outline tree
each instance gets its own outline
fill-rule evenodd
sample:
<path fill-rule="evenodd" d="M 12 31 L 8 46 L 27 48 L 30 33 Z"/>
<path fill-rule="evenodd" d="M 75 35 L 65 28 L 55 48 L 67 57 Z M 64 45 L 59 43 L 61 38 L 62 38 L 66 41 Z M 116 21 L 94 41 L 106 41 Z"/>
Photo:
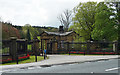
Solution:
<path fill-rule="evenodd" d="M 118 43 L 119 41 L 118 46 L 118 51 L 116 52 L 120 52 L 120 2 L 116 2 L 116 6 L 117 14 L 117 20 L 118 24 L 117 22 L 118 28 Z"/>
<path fill-rule="evenodd" d="M 75 16 L 73 18 L 73 25 L 69 28 L 75 31 L 81 36 L 83 36 L 84 40 L 92 40 L 91 33 L 92 32 L 94 28 L 93 24 L 95 23 L 95 19 L 94 19 L 96 12 L 96 10 L 97 2 L 89 2 L 85 3 L 81 3 L 77 6 L 74 8 L 74 12 Z"/>
<path fill-rule="evenodd" d="M 26 38 L 28 38 L 27 35 L 28 35 L 27 32 L 29 28 L 30 38 L 32 39 L 38 35 L 38 33 L 37 29 L 32 27 L 30 24 L 26 24 L 26 25 L 22 27 L 22 31 L 23 31 Z"/>
<path fill-rule="evenodd" d="M 21 38 L 21 39 L 25 39 L 25 35 L 23 31 L 21 30 L 19 30 L 19 31 Z"/>
<path fill-rule="evenodd" d="M 63 12 L 65 13 L 63 13 L 59 16 L 58 17 L 59 20 L 62 26 L 63 25 L 64 26 L 64 30 L 67 31 L 68 31 L 69 26 L 72 21 L 72 11 L 67 9 Z"/>
<path fill-rule="evenodd" d="M 29 28 L 27 31 L 27 37 L 28 41 L 31 41 L 31 38 Z"/>
<path fill-rule="evenodd" d="M 112 1 L 114 2 L 106 2 L 110 5 L 108 6 L 115 7 L 114 13 L 115 12 L 116 12 L 115 15 L 114 14 L 116 24 L 115 24 L 117 27 L 117 32 L 115 32 L 119 35 L 117 37 L 119 38 L 117 39 L 118 41 L 119 42 L 120 42 L 120 2 L 118 1 L 119 2 Z M 117 52 L 120 52 L 120 43 L 119 43 L 118 44 Z"/>
<path fill-rule="evenodd" d="M 2 39 L 9 39 L 11 37 L 15 37 L 20 38 L 20 35 L 19 30 L 12 26 L 12 24 L 5 22 L 1 22 L 2 28 Z"/>
<path fill-rule="evenodd" d="M 116 34 L 117 30 L 115 20 L 114 14 L 115 16 L 115 14 L 112 10 L 114 9 L 109 8 L 107 4 L 103 2 L 100 2 L 97 6 L 97 12 L 95 16 L 95 20 L 94 27 L 95 27 L 92 32 L 91 34 L 93 39 L 96 40 L 104 40 L 102 39 L 111 41 L 113 40 L 116 40 L 117 38 L 117 32 Z"/>

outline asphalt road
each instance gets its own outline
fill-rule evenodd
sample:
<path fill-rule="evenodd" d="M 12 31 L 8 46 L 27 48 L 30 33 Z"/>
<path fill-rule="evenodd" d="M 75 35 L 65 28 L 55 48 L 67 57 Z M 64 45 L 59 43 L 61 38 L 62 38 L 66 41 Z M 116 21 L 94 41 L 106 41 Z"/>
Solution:
<path fill-rule="evenodd" d="M 5 73 L 116 73 L 120 72 L 119 69 L 120 71 L 120 65 L 117 63 L 119 63 L 118 60 L 120 61 L 120 59 L 112 59 L 108 60 L 104 60 L 100 61 L 88 62 L 81 63 L 69 64 L 60 65 L 46 66 L 41 67 L 39 66 L 29 67 L 18 69 L 14 69 L 9 71 L 5 71 Z"/>

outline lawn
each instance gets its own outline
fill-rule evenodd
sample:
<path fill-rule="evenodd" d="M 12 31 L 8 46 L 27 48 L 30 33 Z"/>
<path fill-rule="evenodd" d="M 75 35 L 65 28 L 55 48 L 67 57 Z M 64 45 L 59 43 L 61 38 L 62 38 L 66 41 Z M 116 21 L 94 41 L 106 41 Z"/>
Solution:
<path fill-rule="evenodd" d="M 28 50 L 32 50 L 32 46 L 31 45 L 27 45 Z"/>
<path fill-rule="evenodd" d="M 35 56 L 30 56 L 30 58 L 22 61 L 19 61 L 18 64 L 29 63 L 35 62 Z M 37 56 L 37 61 L 45 60 L 44 59 L 44 57 L 42 56 Z M 16 62 L 12 62 L 10 63 L 5 63 L 0 65 L 11 65 L 16 64 Z M 47 58 L 48 60 L 48 57 Z"/>

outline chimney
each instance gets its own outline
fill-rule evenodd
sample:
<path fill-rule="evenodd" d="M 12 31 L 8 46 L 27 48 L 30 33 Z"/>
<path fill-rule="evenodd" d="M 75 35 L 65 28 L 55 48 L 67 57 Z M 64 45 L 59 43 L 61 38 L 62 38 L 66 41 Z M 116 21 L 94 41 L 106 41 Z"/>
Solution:
<path fill-rule="evenodd" d="M 62 33 L 64 32 L 63 26 L 59 26 L 59 32 Z"/>

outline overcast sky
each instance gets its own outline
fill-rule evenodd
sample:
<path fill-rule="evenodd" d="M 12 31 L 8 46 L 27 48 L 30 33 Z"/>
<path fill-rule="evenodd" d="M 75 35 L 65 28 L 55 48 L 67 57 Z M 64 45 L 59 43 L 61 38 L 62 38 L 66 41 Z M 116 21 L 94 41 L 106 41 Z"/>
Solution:
<path fill-rule="evenodd" d="M 96 0 L 0 0 L 0 16 L 3 21 L 11 22 L 14 25 L 20 25 L 22 26 L 26 24 L 29 24 L 33 26 L 47 26 L 58 27 L 60 24 L 59 19 L 58 21 L 57 16 L 61 14 L 65 9 L 70 9 L 70 10 L 72 9 L 79 4 L 79 2 L 95 1 L 98 1 Z M 100 1 L 102 0 L 98 0 Z"/>

